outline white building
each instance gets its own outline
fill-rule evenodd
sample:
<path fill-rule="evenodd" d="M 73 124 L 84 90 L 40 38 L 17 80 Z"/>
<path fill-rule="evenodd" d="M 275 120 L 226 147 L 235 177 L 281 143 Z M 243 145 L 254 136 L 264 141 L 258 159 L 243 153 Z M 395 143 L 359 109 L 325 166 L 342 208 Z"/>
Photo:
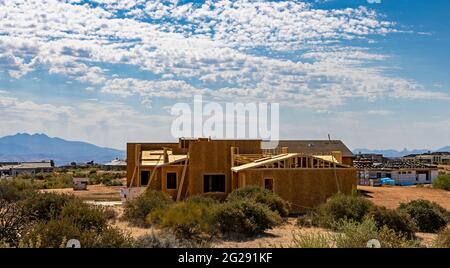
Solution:
<path fill-rule="evenodd" d="M 355 162 L 355 167 L 358 168 L 358 174 L 359 184 L 364 185 L 370 185 L 384 178 L 390 178 L 394 180 L 397 185 L 408 186 L 406 185 L 428 184 L 432 184 L 439 174 L 438 169 L 436 166 L 429 165 L 421 163 L 401 160 L 402 161 L 388 161 L 384 163 Z"/>
<path fill-rule="evenodd" d="M 31 175 L 33 176 L 39 173 L 50 173 L 54 171 L 54 162 L 50 160 L 51 161 L 33 162 L 25 162 L 6 165 L 0 165 L 0 175 L 17 176 L 17 175 L 26 173 Z"/>
<path fill-rule="evenodd" d="M 402 159 L 409 161 L 418 161 L 423 163 L 434 164 L 450 164 L 450 152 L 435 152 L 433 153 L 415 154 L 404 156 Z"/>

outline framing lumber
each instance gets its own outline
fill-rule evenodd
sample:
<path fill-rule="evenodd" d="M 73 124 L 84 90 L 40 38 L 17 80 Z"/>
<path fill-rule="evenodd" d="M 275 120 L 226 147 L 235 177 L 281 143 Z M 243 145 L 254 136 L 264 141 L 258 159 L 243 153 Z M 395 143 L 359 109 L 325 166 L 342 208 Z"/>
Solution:
<path fill-rule="evenodd" d="M 183 168 L 181 180 L 177 195 L 176 201 L 179 201 L 181 197 L 181 194 L 183 189 L 185 178 L 187 168 L 189 160 L 189 154 L 187 154 L 187 156 L 184 167 Z M 186 191 L 188 191 L 187 189 Z"/>

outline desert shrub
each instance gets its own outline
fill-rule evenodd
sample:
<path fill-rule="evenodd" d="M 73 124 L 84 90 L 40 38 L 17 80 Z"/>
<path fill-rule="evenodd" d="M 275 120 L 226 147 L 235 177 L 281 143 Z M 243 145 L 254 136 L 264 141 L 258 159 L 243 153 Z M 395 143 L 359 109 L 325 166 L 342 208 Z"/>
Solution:
<path fill-rule="evenodd" d="M 188 200 L 189 202 L 196 203 L 201 203 L 207 205 L 216 205 L 219 203 L 218 200 L 215 199 L 211 197 L 200 195 L 194 195 L 196 196 L 189 197 Z"/>
<path fill-rule="evenodd" d="M 283 217 L 288 217 L 290 204 L 277 195 L 266 189 L 261 188 L 256 186 L 250 186 L 248 187 L 238 188 L 229 194 L 226 200 L 230 202 L 239 200 L 244 199 L 251 199 L 259 203 L 267 205 L 272 211 L 278 212 L 279 215 Z"/>
<path fill-rule="evenodd" d="M 5 181 L 1 181 L 0 184 L 0 200 L 13 201 L 17 201 L 21 199 L 23 195 L 22 196 L 22 192 L 16 187 L 10 183 L 9 183 Z"/>
<path fill-rule="evenodd" d="M 216 206 L 215 203 L 208 200 L 201 200 L 198 198 L 184 202 L 176 203 L 167 208 L 160 208 L 155 210 L 150 213 L 147 219 L 150 224 L 155 224 L 160 227 L 170 229 L 175 234 L 177 238 L 182 239 L 196 240 L 199 241 L 204 240 L 206 234 L 210 236 L 215 234 L 214 214 Z"/>
<path fill-rule="evenodd" d="M 17 245 L 23 232 L 30 226 L 30 215 L 25 212 L 22 206 L 18 203 L 9 202 L 5 200 L 0 200 L 0 240 L 11 245 Z"/>
<path fill-rule="evenodd" d="M 317 209 L 311 209 L 306 213 L 298 217 L 296 223 L 299 227 L 304 227 L 308 228 L 313 227 L 320 227 L 326 225 L 321 222 L 325 221 L 321 215 L 319 214 Z"/>
<path fill-rule="evenodd" d="M 68 174 L 56 174 L 56 173 L 49 176 L 47 176 L 42 183 L 43 184 L 39 187 L 45 189 L 55 189 L 68 188 L 72 188 L 73 186 L 73 177 Z"/>
<path fill-rule="evenodd" d="M 366 217 L 360 222 L 346 220 L 342 220 L 335 223 L 335 228 L 338 232 L 333 238 L 335 247 L 340 248 L 363 248 L 367 247 L 367 242 L 372 239 L 377 239 L 380 243 L 382 248 L 407 248 L 418 247 L 418 242 L 414 240 L 410 240 L 405 236 L 394 231 L 385 226 L 378 228 L 375 221 L 370 217 Z"/>
<path fill-rule="evenodd" d="M 448 227 L 439 232 L 434 243 L 434 247 L 441 248 L 450 248 L 450 227 Z"/>
<path fill-rule="evenodd" d="M 177 238 L 173 233 L 161 231 L 157 233 L 153 233 L 139 237 L 135 243 L 135 247 L 142 248 L 190 248 L 205 247 L 209 247 L 209 244 L 205 242 L 200 243 L 197 241 L 182 239 Z"/>
<path fill-rule="evenodd" d="M 414 238 L 417 228 L 414 223 L 410 216 L 406 213 L 401 211 L 393 210 L 383 207 L 373 206 L 369 213 L 373 218 L 376 224 L 377 228 L 381 229 L 384 225 L 390 229 L 395 231 L 395 232 L 403 234 L 410 238 Z"/>
<path fill-rule="evenodd" d="M 361 222 L 365 216 L 374 205 L 369 201 L 361 197 L 354 195 L 346 195 L 339 193 L 329 198 L 326 203 L 319 206 L 318 211 L 320 223 L 322 225 L 325 227 L 330 227 L 335 222 L 343 220 L 348 220 L 357 222 Z"/>
<path fill-rule="evenodd" d="M 98 233 L 90 231 L 82 234 L 80 242 L 84 248 L 130 248 L 135 246 L 135 241 L 130 234 L 123 231 L 117 228 L 112 227 L 108 227 Z"/>
<path fill-rule="evenodd" d="M 16 188 L 20 191 L 38 189 L 40 189 L 42 184 L 41 182 L 32 178 L 31 175 L 27 174 L 23 173 L 25 174 L 21 174 L 9 181 L 7 182 L 11 185 Z"/>
<path fill-rule="evenodd" d="M 165 208 L 169 206 L 173 201 L 171 197 L 159 191 L 147 191 L 133 200 L 126 202 L 123 215 L 123 219 L 127 221 L 136 226 L 149 227 L 150 225 L 146 220 L 147 215 L 151 213 L 153 210 Z"/>
<path fill-rule="evenodd" d="M 78 228 L 83 231 L 91 231 L 101 232 L 107 228 L 108 217 L 107 208 L 91 205 L 84 203 L 81 200 L 75 199 L 68 202 L 62 209 L 59 217 L 68 219 Z"/>
<path fill-rule="evenodd" d="M 134 245 L 133 240 L 130 235 L 125 233 L 118 229 L 112 227 L 108 227 L 100 232 L 92 231 L 94 230 L 84 231 L 79 229 L 73 221 L 73 219 L 67 218 L 61 218 L 57 219 L 52 219 L 48 221 L 42 221 L 36 224 L 34 228 L 22 239 L 22 247 L 60 248 L 65 247 L 68 240 L 73 239 L 79 240 L 82 248 L 116 248 L 131 247 Z"/>
<path fill-rule="evenodd" d="M 237 233 L 252 236 L 278 225 L 281 223 L 281 218 L 277 212 L 270 210 L 268 206 L 264 204 L 258 203 L 250 199 L 243 199 L 237 201 L 225 202 L 219 206 L 215 215 L 215 222 L 217 223 L 219 230 L 225 233 Z"/>
<path fill-rule="evenodd" d="M 400 212 L 404 212 L 410 215 L 416 225 L 420 231 L 425 232 L 429 232 L 433 233 L 437 232 L 446 226 L 449 221 L 449 212 L 444 208 L 437 204 L 437 203 L 426 200 L 415 200 L 408 203 L 401 203 L 398 209 Z"/>
<path fill-rule="evenodd" d="M 440 174 L 433 182 L 433 187 L 436 188 L 445 190 L 450 191 L 450 174 Z"/>
<path fill-rule="evenodd" d="M 29 215 L 33 215 L 35 220 L 49 220 L 52 218 L 59 216 L 64 206 L 71 201 L 72 201 L 76 198 L 72 196 L 64 194 L 52 193 L 48 193 L 34 192 L 25 199 L 20 202 Z"/>
<path fill-rule="evenodd" d="M 121 186 L 123 185 L 122 181 L 121 181 L 117 179 L 113 179 L 113 180 L 106 181 L 104 184 L 107 186 Z"/>
<path fill-rule="evenodd" d="M 297 232 L 293 234 L 293 242 L 292 247 L 299 248 L 332 248 L 333 238 L 330 234 L 316 233 L 303 233 Z"/>
<path fill-rule="evenodd" d="M 30 245 L 27 247 L 59 248 L 62 247 L 64 243 L 71 239 L 78 239 L 82 243 L 86 241 L 85 238 L 81 240 L 82 232 L 70 221 L 72 220 L 65 218 L 60 219 L 52 219 L 48 221 L 42 221 L 38 222 L 30 232 L 24 236 L 23 241 L 22 240 L 23 245 Z"/>
<path fill-rule="evenodd" d="M 9 248 L 10 248 L 10 247 L 9 243 L 5 242 L 4 240 L 0 240 L 0 249 Z"/>

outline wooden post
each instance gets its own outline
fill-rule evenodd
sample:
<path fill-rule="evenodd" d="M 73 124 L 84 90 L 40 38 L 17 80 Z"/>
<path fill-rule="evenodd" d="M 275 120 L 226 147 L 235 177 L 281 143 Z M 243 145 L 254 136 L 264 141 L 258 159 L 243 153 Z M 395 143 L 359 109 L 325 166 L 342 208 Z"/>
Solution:
<path fill-rule="evenodd" d="M 183 168 L 181 180 L 177 195 L 177 197 L 176 201 L 179 201 L 181 197 L 182 192 L 184 184 L 185 177 L 188 164 L 189 160 L 189 154 L 187 154 L 187 158 L 186 158 L 184 167 Z"/>

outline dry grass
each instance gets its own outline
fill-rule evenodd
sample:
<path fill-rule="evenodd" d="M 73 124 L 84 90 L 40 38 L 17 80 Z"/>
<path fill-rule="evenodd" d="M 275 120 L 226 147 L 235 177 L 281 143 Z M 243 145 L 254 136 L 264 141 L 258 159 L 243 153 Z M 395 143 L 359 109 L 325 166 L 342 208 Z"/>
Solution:
<path fill-rule="evenodd" d="M 358 186 L 358 190 L 362 193 L 371 201 L 375 204 L 379 206 L 383 206 L 392 209 L 396 209 L 400 203 L 404 203 L 415 200 L 423 199 L 435 202 L 447 209 L 450 210 L 450 192 L 448 191 L 438 189 L 434 189 L 430 187 L 378 187 L 362 186 Z"/>
<path fill-rule="evenodd" d="M 41 190 L 44 192 L 53 192 L 60 193 L 71 194 L 84 200 L 97 201 L 121 201 L 120 190 L 123 186 L 115 186 L 93 185 L 89 185 L 87 191 L 75 191 L 71 188 L 59 189 L 55 189 Z"/>

